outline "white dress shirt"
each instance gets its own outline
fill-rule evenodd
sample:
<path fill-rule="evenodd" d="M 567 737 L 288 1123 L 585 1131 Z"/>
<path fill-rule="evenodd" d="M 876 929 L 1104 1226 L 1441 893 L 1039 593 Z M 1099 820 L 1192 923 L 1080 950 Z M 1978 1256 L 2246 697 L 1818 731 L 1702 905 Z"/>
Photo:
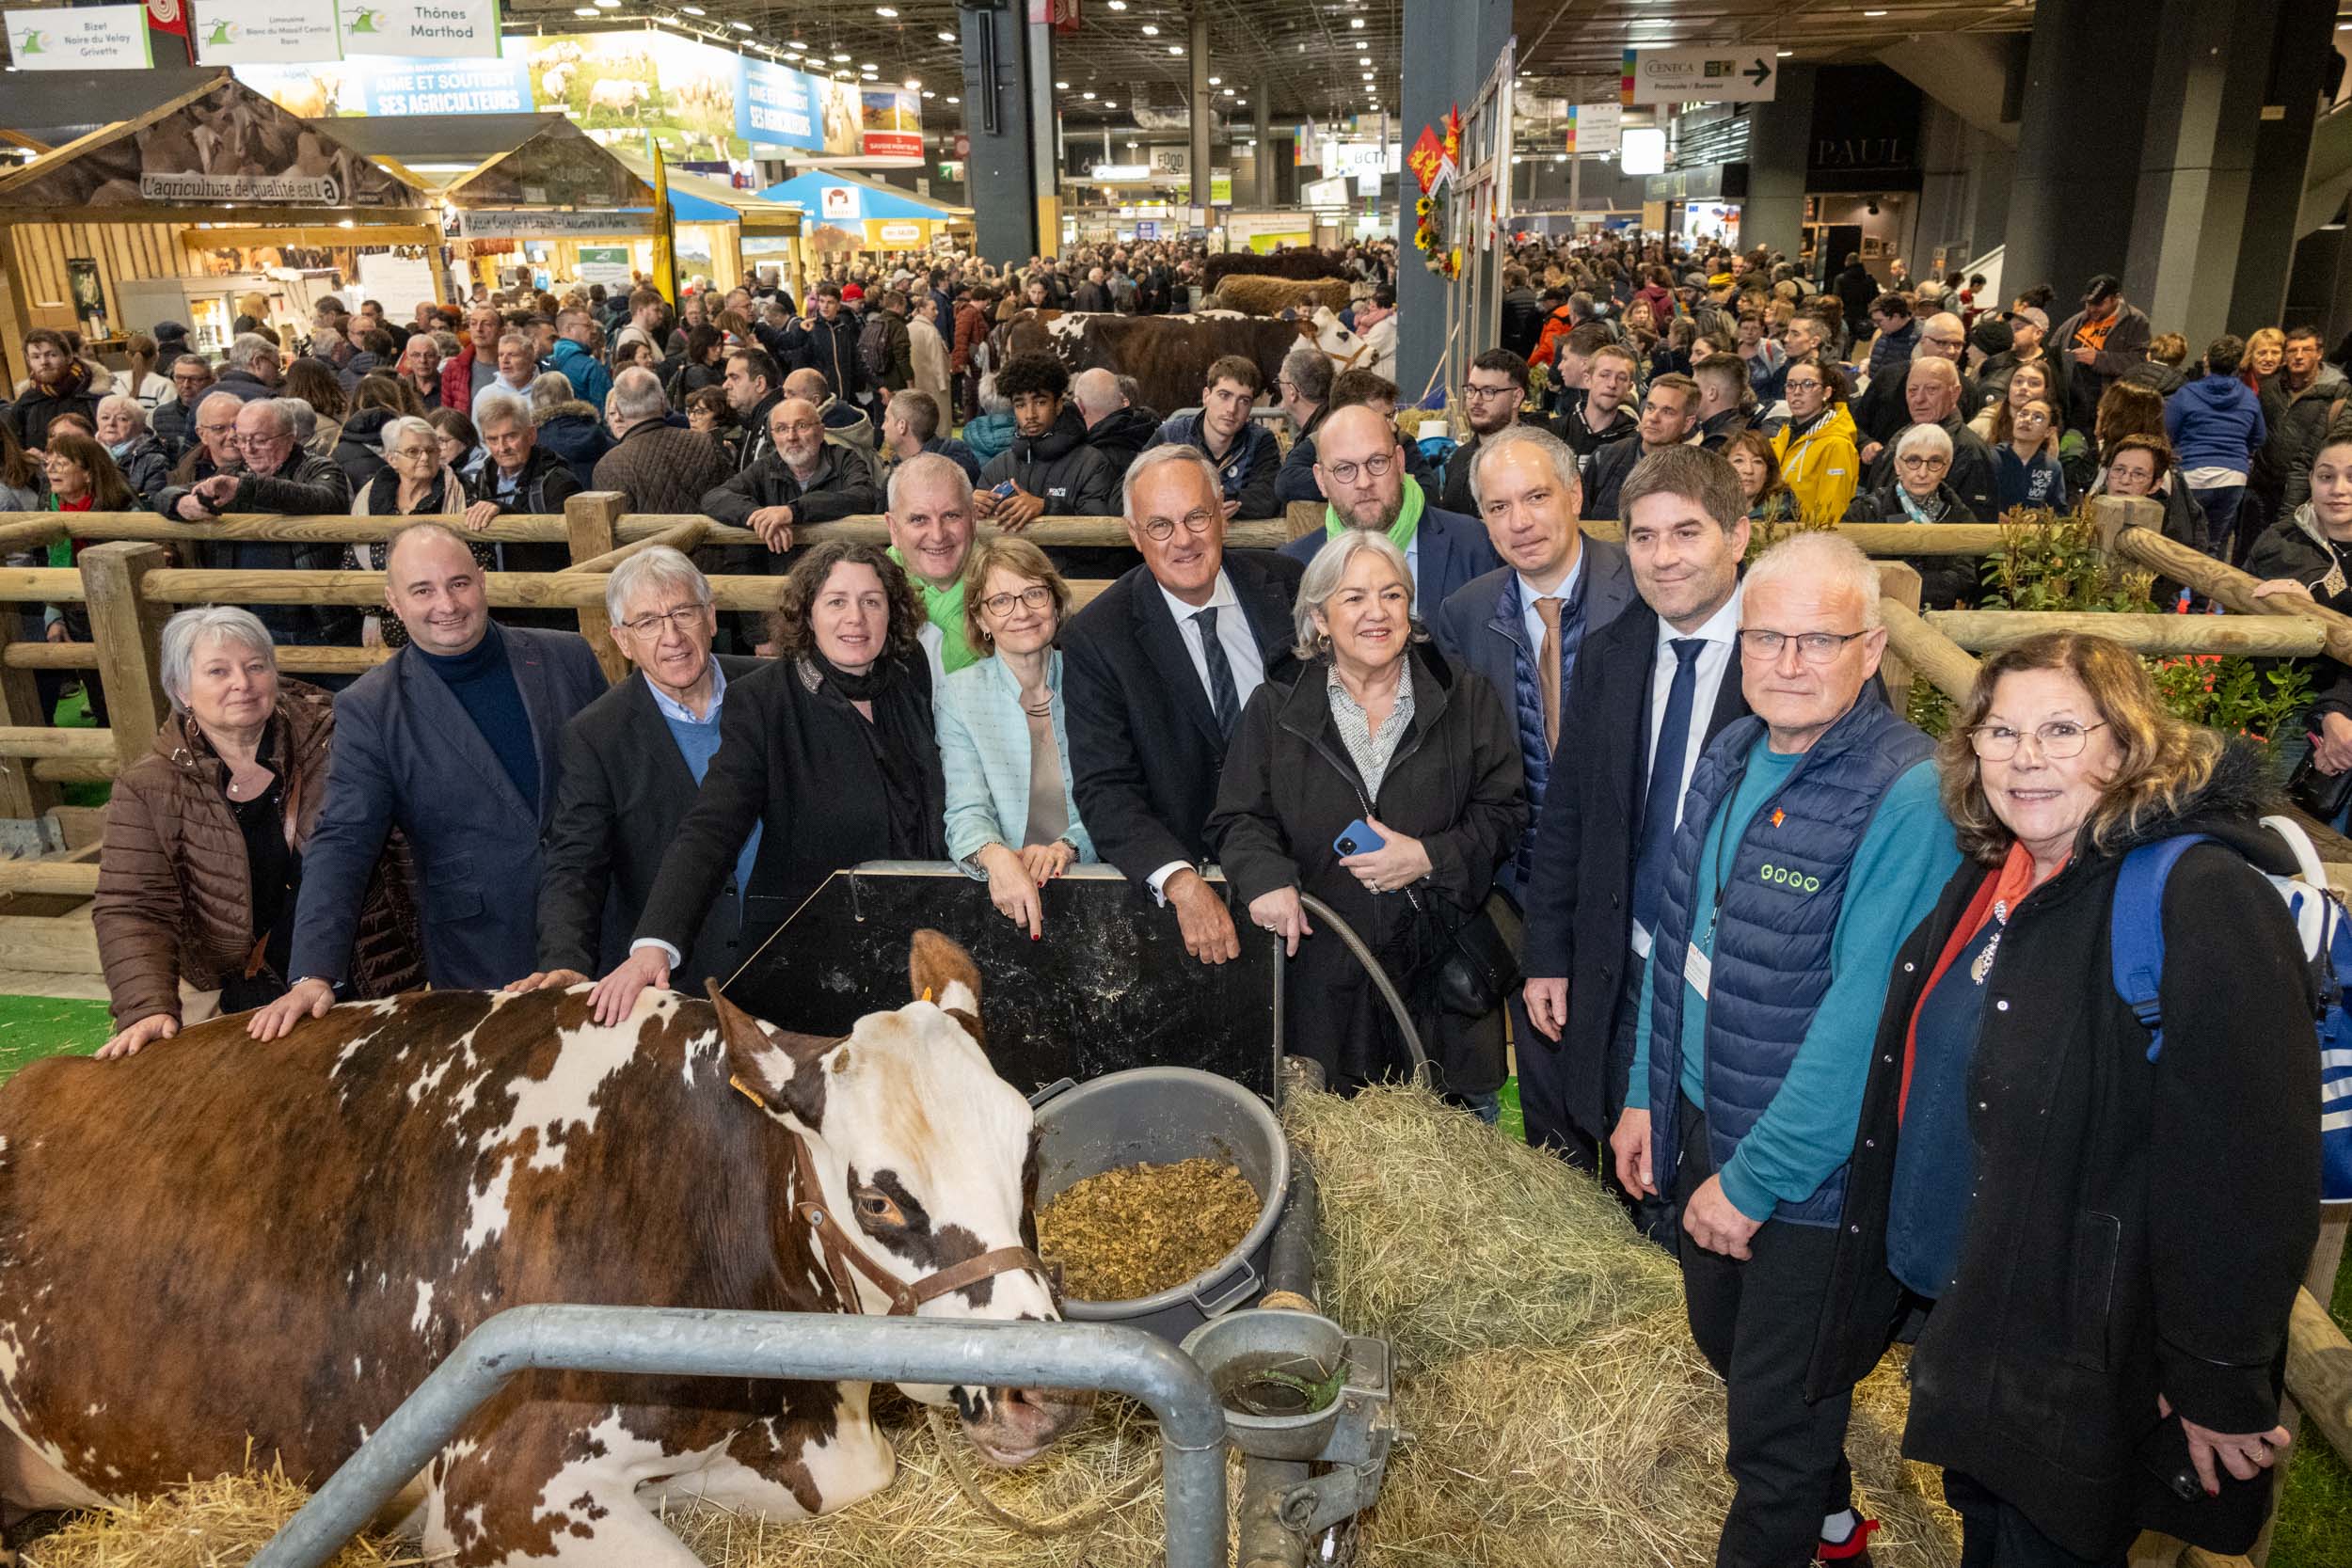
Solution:
<path fill-rule="evenodd" d="M 1227 574 L 1220 570 L 1210 598 L 1203 605 L 1190 605 L 1159 586 L 1169 613 L 1174 619 L 1204 695 L 1214 704 L 1207 659 L 1200 624 L 1191 618 L 1202 609 L 1216 608 L 1216 633 L 1232 675 L 1238 706 L 1245 709 L 1252 694 L 1264 682 L 1264 662 L 1246 615 Z M 1155 869 L 1146 880 L 1155 898 L 1164 902 L 1165 880 L 1187 863 L 1179 860 Z"/>
<path fill-rule="evenodd" d="M 1575 560 L 1566 575 L 1548 595 L 1522 574 L 1515 573 L 1522 604 L 1522 620 L 1531 657 L 1545 652 L 1546 630 L 1543 619 L 1536 608 L 1538 599 L 1547 596 L 1560 598 L 1565 604 L 1574 600 L 1577 593 L 1583 562 L 1581 543 Z"/>
<path fill-rule="evenodd" d="M 1658 625 L 1645 752 L 1652 759 L 1637 790 L 1637 800 L 1647 790 L 1647 782 L 1657 766 L 1677 760 L 1656 757 L 1666 705 L 1679 661 L 1670 644 L 1688 636 L 1700 639 L 1705 644 L 1696 657 L 1693 696 L 1685 748 L 1678 761 L 1679 777 L 1674 792 L 1677 828 L 1692 772 L 1707 743 L 1708 718 L 1713 713 L 1724 679 L 1739 679 L 1737 652 L 1742 589 L 1738 587 L 1720 610 L 1689 635 L 1678 631 L 1661 618 Z M 1638 958 L 1647 959 L 1652 936 L 1636 922 L 1631 928 L 1632 948 Z"/>

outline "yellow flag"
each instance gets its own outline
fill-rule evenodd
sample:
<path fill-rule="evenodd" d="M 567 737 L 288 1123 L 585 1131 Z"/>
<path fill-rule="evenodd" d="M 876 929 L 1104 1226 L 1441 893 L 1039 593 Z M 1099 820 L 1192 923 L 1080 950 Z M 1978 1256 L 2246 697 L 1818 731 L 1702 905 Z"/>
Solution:
<path fill-rule="evenodd" d="M 675 242 L 675 224 L 668 193 L 665 166 L 659 143 L 648 133 L 654 173 L 653 289 L 675 306 L 678 300 Z"/>

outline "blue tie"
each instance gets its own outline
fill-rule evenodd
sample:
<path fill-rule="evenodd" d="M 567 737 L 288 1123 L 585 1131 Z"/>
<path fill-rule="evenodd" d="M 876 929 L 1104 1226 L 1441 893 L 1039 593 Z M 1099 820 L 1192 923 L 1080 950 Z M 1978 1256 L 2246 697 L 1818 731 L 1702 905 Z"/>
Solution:
<path fill-rule="evenodd" d="M 1640 847 L 1634 873 L 1633 919 L 1646 930 L 1655 931 L 1655 918 L 1673 839 L 1695 691 L 1696 658 L 1705 644 L 1703 639 L 1674 639 L 1669 643 L 1677 660 L 1651 761 L 1640 828 Z"/>
<path fill-rule="evenodd" d="M 1222 736 L 1230 738 L 1240 713 L 1237 687 L 1229 658 L 1219 641 L 1216 627 L 1218 608 L 1212 606 L 1194 612 L 1191 618 L 1199 627 L 1203 645 L 1204 660 L 1209 675 L 1214 717 Z"/>

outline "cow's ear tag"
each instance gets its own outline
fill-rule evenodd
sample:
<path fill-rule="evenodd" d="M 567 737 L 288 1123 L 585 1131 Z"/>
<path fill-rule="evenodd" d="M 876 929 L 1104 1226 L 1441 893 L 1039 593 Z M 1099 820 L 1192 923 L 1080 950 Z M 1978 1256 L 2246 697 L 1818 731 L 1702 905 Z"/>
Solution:
<path fill-rule="evenodd" d="M 920 1000 L 926 1003 L 933 1002 L 933 988 L 926 987 L 923 991 Z"/>
<path fill-rule="evenodd" d="M 766 1100 L 744 1082 L 740 1075 L 730 1075 L 729 1085 L 732 1088 L 763 1111 L 768 1108 Z"/>

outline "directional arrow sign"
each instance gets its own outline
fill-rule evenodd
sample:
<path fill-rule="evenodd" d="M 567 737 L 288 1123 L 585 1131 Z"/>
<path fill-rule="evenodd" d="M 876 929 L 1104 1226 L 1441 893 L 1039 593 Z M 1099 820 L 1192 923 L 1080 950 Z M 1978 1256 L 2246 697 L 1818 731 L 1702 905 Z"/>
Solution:
<path fill-rule="evenodd" d="M 1712 101 L 1768 102 L 1776 97 L 1777 71 L 1773 68 L 1774 53 L 1753 46 L 1744 49 L 1726 46 L 1695 46 L 1626 51 L 1624 57 L 1620 102 L 1626 105 Z"/>

